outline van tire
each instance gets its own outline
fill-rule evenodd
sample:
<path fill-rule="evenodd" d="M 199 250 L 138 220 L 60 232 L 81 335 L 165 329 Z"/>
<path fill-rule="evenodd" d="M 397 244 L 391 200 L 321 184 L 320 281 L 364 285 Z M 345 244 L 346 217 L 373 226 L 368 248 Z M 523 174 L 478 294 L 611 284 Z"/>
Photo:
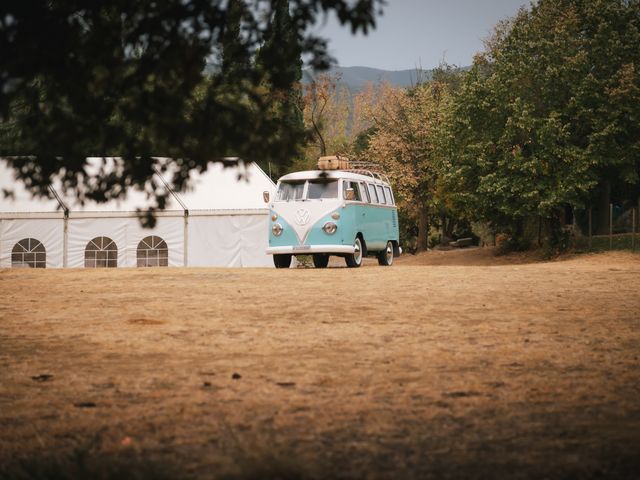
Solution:
<path fill-rule="evenodd" d="M 273 257 L 274 264 L 276 268 L 289 268 L 291 264 L 292 259 L 292 255 L 290 254 L 274 254 Z"/>
<path fill-rule="evenodd" d="M 394 254 L 394 246 L 392 242 L 388 241 L 384 250 L 380 251 L 377 256 L 379 265 L 384 266 L 390 266 L 393 264 Z"/>
<path fill-rule="evenodd" d="M 354 242 L 354 246 L 357 250 L 352 254 L 347 254 L 345 257 L 346 265 L 350 268 L 357 268 L 361 266 L 363 257 L 363 245 L 360 237 L 356 237 Z"/>
<path fill-rule="evenodd" d="M 324 254 L 321 253 L 317 254 L 313 254 L 313 263 L 316 269 L 317 268 L 326 268 L 328 264 L 329 260 L 329 254 Z"/>

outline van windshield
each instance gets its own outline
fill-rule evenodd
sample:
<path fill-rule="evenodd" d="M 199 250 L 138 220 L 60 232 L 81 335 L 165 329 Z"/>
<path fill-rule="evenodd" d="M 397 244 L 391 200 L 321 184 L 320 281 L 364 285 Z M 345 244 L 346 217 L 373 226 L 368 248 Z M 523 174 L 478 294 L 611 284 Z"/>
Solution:
<path fill-rule="evenodd" d="M 325 199 L 334 199 L 338 198 L 338 180 L 334 179 L 312 179 L 314 180 L 289 181 L 281 182 L 276 195 L 276 200 L 281 201 L 293 201 L 306 199 L 310 200 Z M 308 185 L 306 196 L 304 196 L 306 182 Z"/>
<path fill-rule="evenodd" d="M 333 199 L 338 197 L 338 180 L 310 180 L 309 183 L 307 197 L 309 199 Z"/>
<path fill-rule="evenodd" d="M 304 188 L 305 182 L 303 181 L 301 182 L 282 182 L 279 187 L 276 198 L 281 201 L 289 201 L 302 199 Z"/>

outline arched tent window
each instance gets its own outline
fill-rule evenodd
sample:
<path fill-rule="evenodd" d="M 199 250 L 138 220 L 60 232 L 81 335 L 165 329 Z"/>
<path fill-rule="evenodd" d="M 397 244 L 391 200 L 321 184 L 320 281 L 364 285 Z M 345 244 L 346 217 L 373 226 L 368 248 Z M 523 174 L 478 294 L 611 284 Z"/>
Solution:
<path fill-rule="evenodd" d="M 15 244 L 12 250 L 11 263 L 13 267 L 18 268 L 22 267 L 39 268 L 46 268 L 46 251 L 44 245 L 39 240 L 32 238 L 27 238 L 21 240 Z"/>
<path fill-rule="evenodd" d="M 107 237 L 96 237 L 88 243 L 85 249 L 85 268 L 101 268 L 108 267 L 112 268 L 117 267 L 117 261 L 118 251 L 116 243 L 111 239 Z"/>
<path fill-rule="evenodd" d="M 164 267 L 168 266 L 168 248 L 166 242 L 161 237 L 155 236 L 147 236 L 137 245 L 137 267 L 148 267 L 159 266 Z"/>

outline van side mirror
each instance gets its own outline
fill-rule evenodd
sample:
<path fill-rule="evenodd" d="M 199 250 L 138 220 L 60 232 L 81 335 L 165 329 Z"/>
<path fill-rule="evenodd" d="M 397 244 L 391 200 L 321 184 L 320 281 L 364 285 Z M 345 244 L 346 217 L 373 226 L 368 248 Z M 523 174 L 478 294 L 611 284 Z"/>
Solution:
<path fill-rule="evenodd" d="M 263 197 L 264 203 L 269 203 L 270 199 L 270 193 L 267 191 L 263 191 Z"/>
<path fill-rule="evenodd" d="M 354 200 L 355 198 L 355 190 L 352 188 L 347 188 L 345 192 L 345 199 L 348 200 Z"/>

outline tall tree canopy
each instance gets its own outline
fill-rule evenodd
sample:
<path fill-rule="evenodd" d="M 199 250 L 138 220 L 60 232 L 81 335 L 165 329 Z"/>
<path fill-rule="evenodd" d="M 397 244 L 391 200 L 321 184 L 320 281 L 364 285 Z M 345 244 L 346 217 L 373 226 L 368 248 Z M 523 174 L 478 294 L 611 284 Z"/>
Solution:
<path fill-rule="evenodd" d="M 305 134 L 305 128 L 303 120 L 302 75 L 302 49 L 291 16 L 289 0 L 274 0 L 274 10 L 272 20 L 265 35 L 266 39 L 257 56 L 258 67 L 263 69 L 265 73 L 266 88 L 270 90 L 273 102 L 272 114 L 281 127 L 277 134 L 280 140 L 295 146 Z M 283 175 L 290 167 L 294 158 L 290 155 L 275 164 L 275 175 Z M 281 71 L 272 71 L 270 65 L 286 65 Z"/>
<path fill-rule="evenodd" d="M 397 201 L 403 217 L 418 226 L 416 250 L 426 250 L 428 245 L 429 219 L 434 213 L 436 201 L 436 188 L 438 176 L 438 166 L 441 162 L 437 141 L 442 120 L 442 113 L 446 108 L 450 96 L 448 84 L 436 79 L 409 89 L 395 88 L 382 84 L 377 91 L 378 102 L 364 101 L 362 105 L 370 105 L 365 114 L 372 126 L 368 139 L 368 147 L 365 151 L 366 158 L 383 167 L 394 185 Z M 362 95 L 370 95 L 370 90 Z"/>
<path fill-rule="evenodd" d="M 299 53 L 308 55 L 311 65 L 319 69 L 329 64 L 325 41 L 309 32 L 319 16 L 334 12 L 341 23 L 356 31 L 366 32 L 375 25 L 375 18 L 384 0 L 180 0 L 137 2 L 118 0 L 14 0 L 0 3 L 0 156 L 8 157 L 17 174 L 34 193 L 46 193 L 46 186 L 56 177 L 79 196 L 100 200 L 120 196 L 127 188 L 156 189 L 150 182 L 155 167 L 164 168 L 154 156 L 170 157 L 175 186 L 181 189 L 191 170 L 206 168 L 208 162 L 236 155 L 248 161 L 267 160 L 277 164 L 287 162 L 298 150 L 302 138 L 294 128 L 295 136 L 283 134 L 282 116 L 273 114 L 281 105 L 278 95 L 263 95 L 265 84 L 274 91 L 286 91 L 297 79 Z M 90 175 L 86 174 L 86 156 L 119 156 L 117 167 Z M 251 61 L 261 46 L 263 61 Z"/>
<path fill-rule="evenodd" d="M 351 98 L 347 87 L 340 82 L 340 75 L 323 74 L 315 76 L 305 87 L 304 106 L 304 119 L 310 129 L 312 139 L 308 142 L 306 150 L 306 160 L 311 163 L 314 168 L 318 157 L 333 154 L 345 155 L 349 153 L 349 140 L 347 132 L 349 119 Z"/>
<path fill-rule="evenodd" d="M 566 205 L 580 206 L 590 201 L 603 181 L 640 186 L 640 3 L 636 0 L 541 0 L 529 10 L 523 9 L 512 21 L 500 24 L 487 44 L 487 50 L 477 57 L 453 103 L 448 122 L 447 160 L 443 169 L 443 184 L 453 205 L 472 218 L 489 220 L 496 226 L 512 225 L 516 231 L 525 219 L 534 215 L 545 219 L 551 231 L 557 230 L 559 214 Z"/>

